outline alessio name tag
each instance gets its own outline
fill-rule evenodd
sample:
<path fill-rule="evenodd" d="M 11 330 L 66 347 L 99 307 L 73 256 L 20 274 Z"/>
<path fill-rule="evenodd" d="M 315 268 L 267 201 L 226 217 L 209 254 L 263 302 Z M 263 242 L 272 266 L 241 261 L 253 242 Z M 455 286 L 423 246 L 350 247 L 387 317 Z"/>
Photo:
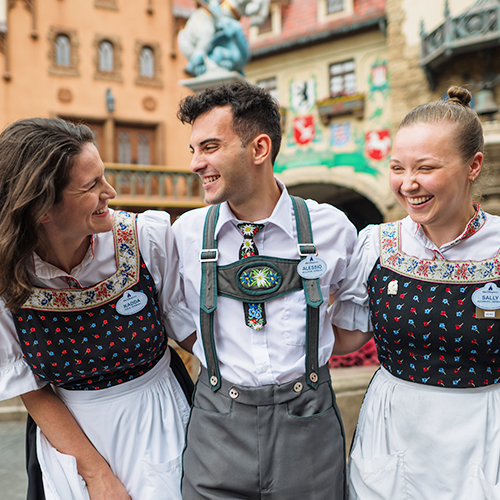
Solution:
<path fill-rule="evenodd" d="M 488 283 L 473 293 L 471 299 L 476 307 L 476 318 L 481 319 L 489 319 L 500 318 L 500 289 L 493 283 Z"/>
<path fill-rule="evenodd" d="M 327 265 L 323 260 L 318 257 L 314 255 L 310 255 L 301 261 L 297 266 L 297 271 L 300 276 L 305 279 L 315 279 L 321 277 L 325 273 L 327 269 Z"/>
<path fill-rule="evenodd" d="M 131 291 L 127 291 L 118 301 L 116 305 L 116 310 L 119 314 L 124 315 L 131 315 L 136 313 L 142 310 L 146 305 L 148 301 L 148 297 L 144 293 L 140 292 Z"/>

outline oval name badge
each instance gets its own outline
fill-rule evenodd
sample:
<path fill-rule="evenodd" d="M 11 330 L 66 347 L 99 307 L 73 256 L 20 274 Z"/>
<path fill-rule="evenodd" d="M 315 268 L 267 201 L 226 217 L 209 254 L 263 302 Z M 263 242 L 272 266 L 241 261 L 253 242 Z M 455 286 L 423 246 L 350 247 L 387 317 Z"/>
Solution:
<path fill-rule="evenodd" d="M 327 269 L 327 265 L 323 260 L 318 257 L 314 255 L 310 255 L 303 259 L 297 266 L 297 271 L 300 276 L 305 279 L 316 279 L 320 277 L 325 273 Z"/>
<path fill-rule="evenodd" d="M 500 289 L 493 283 L 488 283 L 483 287 L 477 290 L 472 294 L 472 302 L 479 308 L 486 310 L 495 310 L 500 309 Z"/>
<path fill-rule="evenodd" d="M 124 315 L 131 315 L 136 313 L 142 310 L 146 305 L 148 301 L 148 297 L 142 292 L 126 291 L 124 295 L 119 299 L 116 305 L 116 310 L 119 314 Z"/>

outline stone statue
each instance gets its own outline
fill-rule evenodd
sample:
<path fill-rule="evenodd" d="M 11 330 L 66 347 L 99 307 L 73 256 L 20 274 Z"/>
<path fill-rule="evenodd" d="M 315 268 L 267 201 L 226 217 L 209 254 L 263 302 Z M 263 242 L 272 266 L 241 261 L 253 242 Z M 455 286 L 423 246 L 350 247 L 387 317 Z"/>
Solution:
<path fill-rule="evenodd" d="M 196 0 L 199 6 L 190 16 L 184 29 L 179 32 L 178 43 L 182 52 L 188 59 L 186 72 L 194 76 L 199 76 L 222 68 L 229 71 L 235 71 L 242 73 L 250 55 L 248 42 L 244 35 L 239 19 L 244 15 L 252 18 L 252 25 L 259 25 L 266 19 L 269 13 L 269 0 L 225 0 L 219 5 L 219 0 Z"/>

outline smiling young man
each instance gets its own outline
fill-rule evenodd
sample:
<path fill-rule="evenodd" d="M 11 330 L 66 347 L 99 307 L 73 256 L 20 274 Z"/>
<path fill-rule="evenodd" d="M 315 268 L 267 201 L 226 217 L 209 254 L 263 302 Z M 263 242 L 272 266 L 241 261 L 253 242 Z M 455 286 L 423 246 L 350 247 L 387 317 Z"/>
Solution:
<path fill-rule="evenodd" d="M 329 205 L 291 198 L 283 184 L 273 176 L 273 165 L 281 144 L 280 114 L 276 101 L 262 89 L 245 83 L 233 83 L 210 89 L 182 100 L 178 114 L 179 120 L 192 126 L 190 148 L 193 155 L 190 167 L 202 180 L 206 201 L 213 206 L 187 212 L 173 226 L 181 264 L 180 271 L 188 306 L 197 324 L 197 337 L 192 350 L 202 364 L 187 434 L 182 491 L 184 500 L 254 498 L 298 500 L 342 500 L 345 494 L 345 455 L 342 425 L 330 382 L 328 362 L 334 343 L 333 331 L 325 316 L 329 293 L 335 293 L 343 279 L 357 233 L 343 213 Z"/>

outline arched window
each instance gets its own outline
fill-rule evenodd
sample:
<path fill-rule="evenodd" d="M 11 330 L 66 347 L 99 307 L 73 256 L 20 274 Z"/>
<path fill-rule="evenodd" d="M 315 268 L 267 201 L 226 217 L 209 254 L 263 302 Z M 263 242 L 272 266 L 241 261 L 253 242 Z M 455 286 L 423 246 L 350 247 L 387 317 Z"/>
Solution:
<path fill-rule="evenodd" d="M 55 44 L 55 62 L 56 66 L 71 66 L 71 44 L 68 36 L 60 34 L 56 37 Z"/>
<path fill-rule="evenodd" d="M 114 72 L 114 48 L 111 42 L 104 40 L 99 45 L 99 70 L 103 72 Z"/>
<path fill-rule="evenodd" d="M 140 55 L 140 76 L 145 77 L 153 78 L 155 75 L 155 69 L 154 52 L 152 48 L 146 46 L 141 49 Z"/>

